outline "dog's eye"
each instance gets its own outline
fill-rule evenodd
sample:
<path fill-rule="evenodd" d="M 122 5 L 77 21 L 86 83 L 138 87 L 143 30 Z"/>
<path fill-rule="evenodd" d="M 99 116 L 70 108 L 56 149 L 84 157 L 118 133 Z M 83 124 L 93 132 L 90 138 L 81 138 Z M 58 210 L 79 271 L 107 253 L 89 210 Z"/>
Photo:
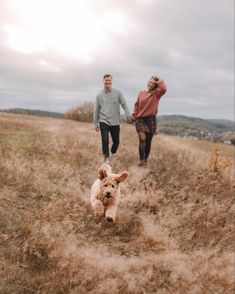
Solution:
<path fill-rule="evenodd" d="M 113 188 L 116 186 L 112 185 L 112 189 Z"/>
<path fill-rule="evenodd" d="M 103 186 L 107 187 L 109 185 L 106 184 Z"/>

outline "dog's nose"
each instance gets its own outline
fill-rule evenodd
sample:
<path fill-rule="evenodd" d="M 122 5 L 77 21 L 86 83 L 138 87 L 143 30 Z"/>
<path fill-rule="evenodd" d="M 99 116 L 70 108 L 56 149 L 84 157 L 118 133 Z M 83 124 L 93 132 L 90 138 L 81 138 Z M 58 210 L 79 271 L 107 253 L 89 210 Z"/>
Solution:
<path fill-rule="evenodd" d="M 109 192 L 106 192 L 106 197 L 109 197 L 107 198 L 111 197 L 111 192 L 107 191 Z"/>

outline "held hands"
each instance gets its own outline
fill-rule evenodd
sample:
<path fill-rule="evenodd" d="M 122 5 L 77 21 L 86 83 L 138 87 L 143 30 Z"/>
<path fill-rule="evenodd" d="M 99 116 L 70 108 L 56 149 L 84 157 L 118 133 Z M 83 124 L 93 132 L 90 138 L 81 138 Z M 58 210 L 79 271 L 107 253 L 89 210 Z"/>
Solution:
<path fill-rule="evenodd" d="M 135 121 L 134 120 L 133 116 L 129 116 L 127 119 L 127 123 L 131 124 Z"/>

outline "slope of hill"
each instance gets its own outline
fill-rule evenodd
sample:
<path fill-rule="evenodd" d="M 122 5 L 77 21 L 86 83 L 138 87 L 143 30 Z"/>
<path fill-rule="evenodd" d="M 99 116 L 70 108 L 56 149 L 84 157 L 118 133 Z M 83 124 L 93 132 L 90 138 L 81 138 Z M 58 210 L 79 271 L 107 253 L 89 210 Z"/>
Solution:
<path fill-rule="evenodd" d="M 161 116 L 161 114 L 158 118 L 158 129 L 160 133 L 171 135 L 185 136 L 186 137 L 193 136 L 196 138 L 201 138 L 210 140 L 215 141 L 233 140 L 235 145 L 234 122 L 228 120 L 210 119 L 212 120 L 189 117 L 178 115 L 167 115 Z"/>
<path fill-rule="evenodd" d="M 158 118 L 159 122 L 168 121 L 175 121 L 186 122 L 190 123 L 191 122 L 200 124 L 205 127 L 208 128 L 219 128 L 228 130 L 233 131 L 234 129 L 234 122 L 230 120 L 220 119 L 203 119 L 194 117 L 190 117 L 181 115 L 159 115 Z"/>
<path fill-rule="evenodd" d="M 233 130 L 234 132 L 234 122 L 230 120 L 220 119 L 207 119 L 209 120 L 205 120 L 207 121 L 211 124 L 215 125 L 218 128 L 227 128 L 227 129 L 232 131 Z"/>
<path fill-rule="evenodd" d="M 154 138 L 152 151 L 147 169 L 138 167 L 137 136 L 133 126 L 123 124 L 121 131 L 121 143 L 117 157 L 111 164 L 115 173 L 127 169 L 130 175 L 121 188 L 122 194 L 116 223 L 111 225 L 94 217 L 89 202 L 90 187 L 97 177 L 98 169 L 103 159 L 101 153 L 100 134 L 96 133 L 91 124 L 65 120 L 0 113 L 0 271 L 0 292 L 5 294 L 20 293 L 112 293 L 116 294 L 125 293 L 133 294 L 152 293 L 234 293 L 234 214 L 232 165 L 221 165 L 226 158 L 220 157 L 213 161 L 212 151 L 193 148 L 177 138 L 160 135 Z M 220 163 L 216 172 L 213 167 Z M 212 165 L 208 165 L 208 159 Z"/>
<path fill-rule="evenodd" d="M 48 111 L 32 109 L 14 108 L 10 109 L 0 110 L 0 112 L 12 113 L 19 114 L 24 114 L 40 116 L 46 117 L 63 118 L 64 118 L 64 114 L 62 113 Z"/>

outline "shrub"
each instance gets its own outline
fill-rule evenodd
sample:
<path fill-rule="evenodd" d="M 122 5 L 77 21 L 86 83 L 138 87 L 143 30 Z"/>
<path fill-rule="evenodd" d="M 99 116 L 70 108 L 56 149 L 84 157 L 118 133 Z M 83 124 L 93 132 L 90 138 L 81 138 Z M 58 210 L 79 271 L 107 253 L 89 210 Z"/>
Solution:
<path fill-rule="evenodd" d="M 231 159 L 227 158 L 221 158 L 223 152 L 221 150 L 217 149 L 215 149 L 212 154 L 208 161 L 209 167 L 213 169 L 213 171 L 217 173 L 218 172 L 232 166 L 232 162 Z"/>
<path fill-rule="evenodd" d="M 94 104 L 91 102 L 86 102 L 79 106 L 77 106 L 71 107 L 65 114 L 65 118 L 68 119 L 85 122 L 92 122 L 93 120 L 93 114 Z"/>

